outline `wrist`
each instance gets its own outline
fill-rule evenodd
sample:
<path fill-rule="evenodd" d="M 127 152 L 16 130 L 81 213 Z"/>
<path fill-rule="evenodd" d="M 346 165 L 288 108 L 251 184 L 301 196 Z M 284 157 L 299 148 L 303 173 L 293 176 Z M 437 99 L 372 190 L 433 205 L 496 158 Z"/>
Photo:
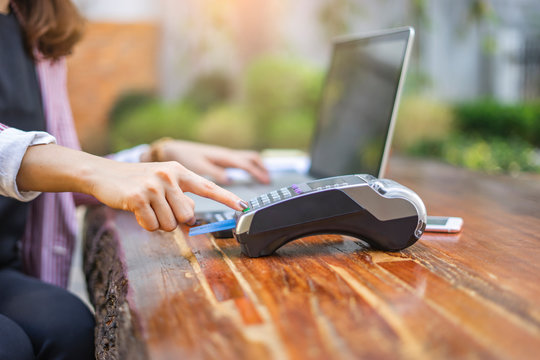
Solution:
<path fill-rule="evenodd" d="M 97 197 L 97 193 L 109 180 L 115 173 L 119 166 L 123 166 L 124 163 L 109 159 L 85 153 L 83 153 L 86 158 L 78 164 L 74 172 L 74 176 L 73 182 L 76 188 L 74 191 Z"/>
<path fill-rule="evenodd" d="M 145 153 L 145 159 L 149 159 L 146 161 L 155 162 L 159 162 L 166 161 L 168 158 L 166 150 L 168 144 L 174 141 L 171 137 L 164 137 L 157 140 L 150 144 L 150 148 L 148 152 Z M 141 159 L 142 161 L 142 156 Z"/>
<path fill-rule="evenodd" d="M 104 164 L 99 164 L 100 160 L 108 161 L 104 159 L 88 154 L 84 155 L 89 155 L 86 161 L 81 161 L 74 172 L 74 177 L 73 182 L 77 188 L 76 191 L 82 193 L 93 196 L 99 179 L 102 177 L 101 172 Z"/>

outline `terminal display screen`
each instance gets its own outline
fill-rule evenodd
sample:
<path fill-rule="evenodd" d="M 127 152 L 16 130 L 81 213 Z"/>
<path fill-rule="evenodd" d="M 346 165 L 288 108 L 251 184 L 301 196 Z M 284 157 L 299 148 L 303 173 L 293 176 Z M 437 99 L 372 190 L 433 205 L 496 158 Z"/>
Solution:
<path fill-rule="evenodd" d="M 342 186 L 357 184 L 365 183 L 366 182 L 356 176 L 347 176 L 335 177 L 321 180 L 313 181 L 308 183 L 309 187 L 313 190 L 324 188 Z"/>

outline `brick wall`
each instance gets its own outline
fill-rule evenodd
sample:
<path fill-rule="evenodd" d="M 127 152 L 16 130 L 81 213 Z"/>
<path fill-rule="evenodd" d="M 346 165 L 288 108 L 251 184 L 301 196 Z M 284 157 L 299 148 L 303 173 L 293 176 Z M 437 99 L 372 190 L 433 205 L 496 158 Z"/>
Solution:
<path fill-rule="evenodd" d="M 83 40 L 76 46 L 74 54 L 68 58 L 68 87 L 76 126 L 83 149 L 96 154 L 103 154 L 107 152 L 107 130 L 108 114 L 119 95 L 131 90 L 156 90 L 158 76 L 157 72 L 158 26 L 150 23 L 119 24 L 113 23 L 95 23 L 89 22 L 87 26 Z"/>

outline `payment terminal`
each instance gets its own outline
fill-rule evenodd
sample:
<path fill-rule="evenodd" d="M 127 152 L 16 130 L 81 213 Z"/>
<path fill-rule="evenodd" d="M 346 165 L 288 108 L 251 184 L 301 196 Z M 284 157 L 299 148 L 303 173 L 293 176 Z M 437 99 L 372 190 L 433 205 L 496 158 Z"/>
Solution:
<path fill-rule="evenodd" d="M 393 251 L 400 250 L 414 244 L 423 234 L 426 224 L 426 209 L 420 197 L 410 189 L 389 179 L 379 179 L 369 175 L 360 174 L 334 177 L 316 180 L 289 186 L 262 195 L 249 201 L 249 208 L 234 213 L 229 220 L 224 218 L 220 232 L 232 227 L 232 234 L 240 244 L 243 253 L 251 257 L 257 257 L 269 255 L 285 244 L 295 239 L 316 234 L 341 234 L 353 236 L 365 241 L 374 248 Z M 212 224 L 190 229 L 190 235 L 212 231 Z"/>

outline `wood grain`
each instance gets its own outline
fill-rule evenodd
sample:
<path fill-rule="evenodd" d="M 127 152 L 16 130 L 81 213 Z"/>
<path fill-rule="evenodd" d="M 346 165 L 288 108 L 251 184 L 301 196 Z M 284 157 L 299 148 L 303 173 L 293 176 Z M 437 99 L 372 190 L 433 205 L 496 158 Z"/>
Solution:
<path fill-rule="evenodd" d="M 100 207 L 92 209 L 87 213 L 85 267 L 98 321 L 97 353 L 99 358 L 179 359 L 329 359 L 374 359 L 535 358 L 540 349 L 540 178 L 533 176 L 518 178 L 480 174 L 429 161 L 395 158 L 390 162 L 389 177 L 415 190 L 423 199 L 430 215 L 462 216 L 465 223 L 463 232 L 456 235 L 425 234 L 413 247 L 396 253 L 373 251 L 359 239 L 334 235 L 307 237 L 286 245 L 273 256 L 254 259 L 242 255 L 235 239 L 217 239 L 204 235 L 189 237 L 185 226 L 172 233 L 157 232 L 150 233 L 140 229 L 131 214 Z"/>

